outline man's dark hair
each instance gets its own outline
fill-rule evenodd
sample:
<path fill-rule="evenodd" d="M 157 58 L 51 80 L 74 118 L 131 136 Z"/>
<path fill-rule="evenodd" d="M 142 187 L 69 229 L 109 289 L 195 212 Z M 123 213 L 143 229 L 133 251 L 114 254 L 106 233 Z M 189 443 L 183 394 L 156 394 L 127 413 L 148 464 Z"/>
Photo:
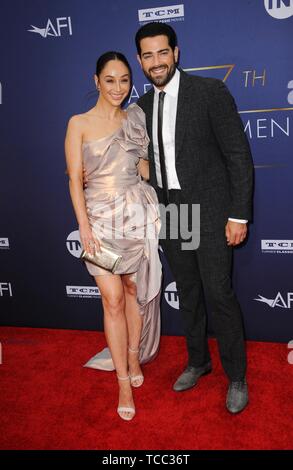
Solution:
<path fill-rule="evenodd" d="M 177 37 L 175 32 L 172 27 L 165 23 L 152 22 L 146 24 L 139 29 L 136 34 L 135 39 L 137 51 L 138 55 L 141 56 L 141 52 L 140 41 L 145 38 L 150 37 L 154 37 L 160 35 L 164 35 L 168 37 L 168 41 L 169 45 L 173 51 L 177 45 Z"/>

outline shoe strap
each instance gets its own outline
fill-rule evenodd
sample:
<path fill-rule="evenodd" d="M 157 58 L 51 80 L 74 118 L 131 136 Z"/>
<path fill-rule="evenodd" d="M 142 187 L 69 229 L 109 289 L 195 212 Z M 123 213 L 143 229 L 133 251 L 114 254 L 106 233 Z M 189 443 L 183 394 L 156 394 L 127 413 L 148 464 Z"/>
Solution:
<path fill-rule="evenodd" d="M 128 348 L 129 352 L 134 353 L 138 353 L 139 351 L 139 349 L 133 349 L 129 347 Z"/>
<path fill-rule="evenodd" d="M 125 381 L 130 379 L 130 376 L 129 375 L 125 377 L 121 377 L 117 375 L 118 380 Z"/>
<path fill-rule="evenodd" d="M 127 407 L 121 406 L 122 407 L 118 407 L 117 410 L 119 412 L 130 412 L 135 413 L 135 409 L 131 407 Z"/>

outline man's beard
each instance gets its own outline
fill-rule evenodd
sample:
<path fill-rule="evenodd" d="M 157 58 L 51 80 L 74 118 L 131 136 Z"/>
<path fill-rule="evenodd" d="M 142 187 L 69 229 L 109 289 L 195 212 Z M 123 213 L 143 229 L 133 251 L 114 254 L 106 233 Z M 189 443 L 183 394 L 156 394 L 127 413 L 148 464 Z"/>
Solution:
<path fill-rule="evenodd" d="M 176 63 L 175 63 L 171 65 L 166 76 L 154 78 L 149 72 L 144 71 L 145 76 L 147 77 L 152 84 L 158 87 L 163 87 L 166 85 L 167 85 L 174 75 L 176 70 Z M 160 67 L 153 67 L 153 69 L 158 68 Z M 167 65 L 166 68 L 168 67 Z"/>

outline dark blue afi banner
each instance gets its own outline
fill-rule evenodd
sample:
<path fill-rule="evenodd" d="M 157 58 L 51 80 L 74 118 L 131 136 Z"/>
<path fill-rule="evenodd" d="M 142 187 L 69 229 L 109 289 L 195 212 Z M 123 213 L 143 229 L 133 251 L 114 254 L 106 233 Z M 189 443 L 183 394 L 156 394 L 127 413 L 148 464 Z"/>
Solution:
<path fill-rule="evenodd" d="M 292 45 L 293 33 L 293 0 L 221 0 L 202 1 L 187 0 L 182 3 L 163 1 L 64 0 L 22 1 L 4 0 L 1 4 L 0 131 L 1 168 L 0 175 L 1 200 L 0 213 L 0 295 L 1 325 L 88 329 L 103 329 L 102 306 L 98 289 L 79 259 L 81 246 L 69 195 L 64 156 L 64 136 L 69 117 L 87 110 L 95 103 L 96 97 L 93 80 L 96 58 L 107 50 L 119 50 L 127 56 L 133 68 L 134 82 L 130 103 L 150 88 L 136 60 L 134 34 L 145 21 L 167 21 L 174 27 L 178 35 L 180 51 L 180 66 L 189 73 L 223 79 L 234 96 L 251 145 L 255 167 L 254 220 L 249 229 L 249 238 L 245 246 L 235 250 L 234 285 L 242 307 L 247 337 L 251 339 L 286 342 L 293 338 L 293 240 L 292 153 L 293 81 Z M 183 334 L 175 283 L 162 253 L 164 268 L 164 288 L 162 298 L 162 325 L 164 334 Z"/>

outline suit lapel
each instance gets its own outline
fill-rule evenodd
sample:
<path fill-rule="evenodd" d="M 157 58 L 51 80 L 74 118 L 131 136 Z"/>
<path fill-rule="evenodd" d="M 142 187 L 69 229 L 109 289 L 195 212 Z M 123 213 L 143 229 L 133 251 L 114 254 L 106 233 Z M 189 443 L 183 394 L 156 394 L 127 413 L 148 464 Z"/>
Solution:
<path fill-rule="evenodd" d="M 180 70 L 180 80 L 178 96 L 177 109 L 176 121 L 175 136 L 175 160 L 177 160 L 180 149 L 183 142 L 184 135 L 186 128 L 186 124 L 188 120 L 189 108 L 189 91 L 190 83 L 188 79 L 188 75 L 184 72 Z"/>
<path fill-rule="evenodd" d="M 145 102 L 144 110 L 146 117 L 146 124 L 147 130 L 150 140 L 149 150 L 150 168 L 150 182 L 153 187 L 157 187 L 157 181 L 155 169 L 154 156 L 153 142 L 152 138 L 153 122 L 153 111 L 154 93 L 154 89 L 153 89 L 147 94 L 147 98 Z"/>
<path fill-rule="evenodd" d="M 146 124 L 148 133 L 151 143 L 150 147 L 151 153 L 151 158 L 153 158 L 153 148 L 152 137 L 152 133 L 153 123 L 152 125 L 153 119 L 153 110 L 154 94 L 154 90 L 152 89 L 148 95 L 148 99 L 146 103 L 146 107 L 145 111 L 146 117 Z"/>

